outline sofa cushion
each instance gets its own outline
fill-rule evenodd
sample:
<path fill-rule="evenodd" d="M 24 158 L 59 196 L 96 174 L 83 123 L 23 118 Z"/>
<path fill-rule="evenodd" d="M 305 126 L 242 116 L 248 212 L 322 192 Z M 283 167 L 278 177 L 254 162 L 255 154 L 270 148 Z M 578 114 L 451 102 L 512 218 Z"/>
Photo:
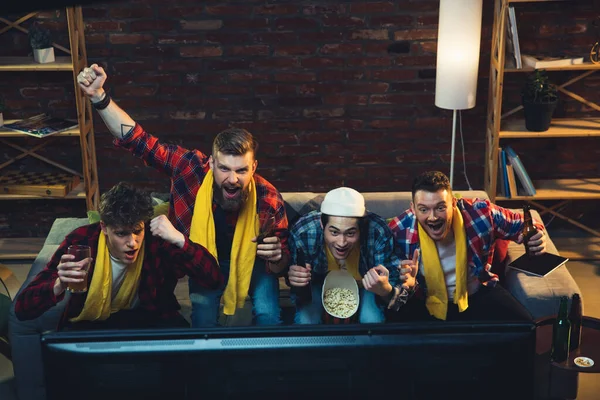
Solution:
<path fill-rule="evenodd" d="M 411 192 L 363 192 L 367 209 L 385 219 L 393 218 L 403 213 L 406 209 L 410 208 L 412 197 Z M 288 216 L 288 220 L 291 226 L 301 216 L 311 211 L 319 209 L 325 193 L 302 192 L 283 192 L 282 196 L 286 204 L 286 211 Z M 453 194 L 466 198 L 473 198 L 488 199 L 489 197 L 485 191 L 463 191 L 457 190 Z"/>
<path fill-rule="evenodd" d="M 46 239 L 44 246 L 49 245 L 59 245 L 64 240 L 65 236 L 80 226 L 85 225 L 89 223 L 87 218 L 57 218 L 54 222 Z"/>

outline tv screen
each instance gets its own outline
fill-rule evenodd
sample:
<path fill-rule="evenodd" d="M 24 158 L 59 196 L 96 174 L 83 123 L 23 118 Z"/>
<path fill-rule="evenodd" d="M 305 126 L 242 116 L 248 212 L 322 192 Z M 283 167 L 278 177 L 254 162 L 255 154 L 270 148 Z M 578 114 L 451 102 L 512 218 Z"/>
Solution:
<path fill-rule="evenodd" d="M 87 399 L 117 400 L 124 399 L 242 399 L 264 398 L 297 399 L 380 398 L 420 399 L 443 398 L 480 399 L 533 398 L 533 357 L 535 350 L 535 333 L 533 324 L 521 323 L 426 323 L 370 325 L 326 325 L 302 327 L 295 326 L 207 329 L 53 332 L 41 336 L 48 399 L 64 399 L 72 396 Z"/>

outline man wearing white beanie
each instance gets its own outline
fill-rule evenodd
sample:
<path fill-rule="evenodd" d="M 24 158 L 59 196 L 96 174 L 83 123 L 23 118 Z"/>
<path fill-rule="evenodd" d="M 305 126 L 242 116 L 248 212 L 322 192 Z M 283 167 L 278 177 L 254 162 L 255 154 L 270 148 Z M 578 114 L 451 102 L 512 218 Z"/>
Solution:
<path fill-rule="evenodd" d="M 356 190 L 346 187 L 340 187 L 327 193 L 321 205 L 320 211 L 313 211 L 300 218 L 290 231 L 289 243 L 292 260 L 288 275 L 291 288 L 311 287 L 312 300 L 306 301 L 301 300 L 297 291 L 291 296 L 296 306 L 295 324 L 318 324 L 322 322 L 323 309 L 321 298 L 323 281 L 329 271 L 343 269 L 348 271 L 358 282 L 360 296 L 358 316 L 359 323 L 381 323 L 385 321 L 384 308 L 396 308 L 396 302 L 406 302 L 410 293 L 407 288 L 414 286 L 416 271 L 409 275 L 403 286 L 396 286 L 399 281 L 399 261 L 394 253 L 393 244 L 393 236 L 385 221 L 377 215 L 366 211 L 364 197 Z M 305 255 L 305 265 L 297 265 L 299 251 Z"/>

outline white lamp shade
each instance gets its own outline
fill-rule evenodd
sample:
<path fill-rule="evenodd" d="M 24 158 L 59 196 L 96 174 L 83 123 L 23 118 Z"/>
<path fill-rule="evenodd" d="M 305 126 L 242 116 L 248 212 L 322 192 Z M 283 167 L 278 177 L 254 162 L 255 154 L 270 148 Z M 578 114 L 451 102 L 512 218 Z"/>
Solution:
<path fill-rule="evenodd" d="M 454 110 L 461 110 L 474 108 L 476 100 L 477 80 L 479 63 L 482 17 L 482 0 L 440 0 L 437 57 L 435 105 L 440 108 Z"/>

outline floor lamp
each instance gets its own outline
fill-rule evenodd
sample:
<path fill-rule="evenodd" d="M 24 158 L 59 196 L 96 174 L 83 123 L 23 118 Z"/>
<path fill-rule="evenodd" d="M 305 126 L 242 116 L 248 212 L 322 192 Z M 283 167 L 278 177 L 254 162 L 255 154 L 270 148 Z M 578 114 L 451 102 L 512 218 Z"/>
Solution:
<path fill-rule="evenodd" d="M 455 141 L 458 110 L 470 109 L 475 107 L 479 61 L 482 15 L 482 6 L 483 0 L 440 0 L 436 72 L 436 81 L 435 104 L 439 108 L 453 110 L 452 140 L 451 149 L 450 180 L 451 186 L 453 183 L 455 147 Z"/>

